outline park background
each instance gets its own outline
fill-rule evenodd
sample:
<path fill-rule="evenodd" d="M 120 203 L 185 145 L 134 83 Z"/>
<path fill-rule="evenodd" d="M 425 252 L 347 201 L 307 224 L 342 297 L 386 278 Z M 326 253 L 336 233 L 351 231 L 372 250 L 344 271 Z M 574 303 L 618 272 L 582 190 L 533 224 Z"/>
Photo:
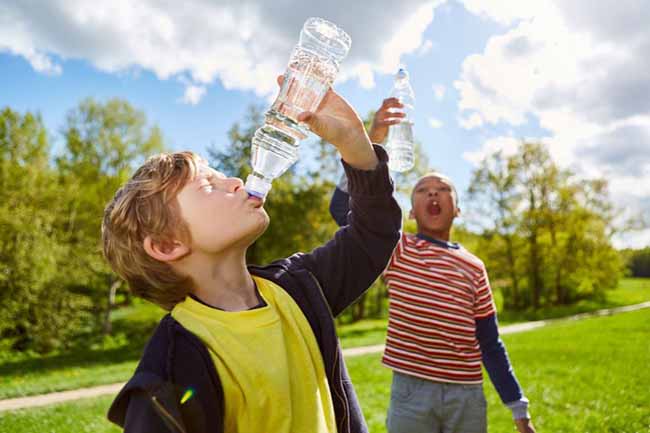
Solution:
<path fill-rule="evenodd" d="M 335 86 L 367 121 L 390 89 L 393 74 L 400 64 L 408 66 L 417 98 L 416 116 L 417 162 L 414 171 L 394 177 L 406 215 L 409 191 L 416 177 L 434 167 L 450 175 L 458 185 L 462 215 L 451 237 L 484 259 L 490 274 L 501 325 L 557 318 L 650 301 L 650 102 L 648 14 L 640 1 L 563 2 L 465 1 L 342 2 L 275 2 L 272 10 L 263 2 L 190 2 L 182 7 L 146 2 L 50 2 L 38 5 L 18 2 L 0 3 L 0 344 L 0 400 L 120 382 L 128 378 L 153 327 L 164 312 L 131 296 L 100 256 L 99 229 L 103 208 L 117 188 L 148 155 L 165 150 L 191 149 L 204 155 L 214 167 L 229 175 L 243 177 L 248 173 L 250 139 L 276 91 L 275 76 L 282 72 L 303 21 L 309 16 L 322 16 L 344 27 L 352 37 L 354 46 Z M 555 321 L 540 329 L 504 336 L 515 370 L 531 402 L 534 421 L 541 432 L 650 432 L 650 309 L 609 316 Z M 266 206 L 272 222 L 268 232 L 250 249 L 249 262 L 263 263 L 320 245 L 336 231 L 327 204 L 341 170 L 334 148 L 313 138 L 302 144 L 301 161 L 274 184 Z M 0 412 L 0 432 L 118 431 L 104 419 L 111 395 L 45 407 Z M 344 348 L 381 344 L 385 335 L 387 295 L 381 281 L 337 319 Z M 347 358 L 371 431 L 383 431 L 391 377 L 377 353 Z M 491 431 L 511 431 L 509 415 L 486 379 Z M 404 220 L 405 231 L 414 232 L 413 221 Z"/>

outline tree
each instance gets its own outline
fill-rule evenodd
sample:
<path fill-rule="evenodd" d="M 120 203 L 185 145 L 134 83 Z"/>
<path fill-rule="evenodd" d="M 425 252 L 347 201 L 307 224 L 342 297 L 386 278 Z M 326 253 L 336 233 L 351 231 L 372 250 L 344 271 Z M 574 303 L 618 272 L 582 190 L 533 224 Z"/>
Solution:
<path fill-rule="evenodd" d="M 65 151 L 57 158 L 56 163 L 60 176 L 60 187 L 67 192 L 63 198 L 67 211 L 62 213 L 64 219 L 59 223 L 66 236 L 66 242 L 74 252 L 65 265 L 65 272 L 74 278 L 69 279 L 68 290 L 91 298 L 97 326 L 106 334 L 111 333 L 110 312 L 114 304 L 116 291 L 122 283 L 111 271 L 101 256 L 100 231 L 104 208 L 117 190 L 128 178 L 135 167 L 143 162 L 146 157 L 164 148 L 161 132 L 157 126 L 148 127 L 145 114 L 131 106 L 126 100 L 114 99 L 101 103 L 91 99 L 85 99 L 74 109 L 69 112 L 62 132 L 65 140 Z"/>
<path fill-rule="evenodd" d="M 529 307 L 536 309 L 544 305 L 571 303 L 583 297 L 602 297 L 606 288 L 615 287 L 621 271 L 621 259 L 609 240 L 615 229 L 612 224 L 613 208 L 607 193 L 607 182 L 601 179 L 579 180 L 569 171 L 560 169 L 551 158 L 545 146 L 539 143 L 522 143 L 516 154 L 506 158 L 498 152 L 485 158 L 473 174 L 469 194 L 482 231 L 481 250 L 494 280 L 503 290 L 506 308 L 522 309 Z"/>
<path fill-rule="evenodd" d="M 643 277 L 647 278 L 650 277 L 650 247 L 645 247 L 647 248 L 636 250 L 626 250 L 625 253 L 627 266 L 632 277 Z"/>
<path fill-rule="evenodd" d="M 510 279 L 510 285 L 504 285 L 504 296 L 506 307 L 519 308 L 521 304 L 520 295 L 520 264 L 517 260 L 520 256 L 522 245 L 516 231 L 520 221 L 518 209 L 521 199 L 521 193 L 516 187 L 516 178 L 518 167 L 516 160 L 504 158 L 501 152 L 496 152 L 483 160 L 478 169 L 474 172 L 468 191 L 468 202 L 472 204 L 476 219 L 476 225 L 484 228 L 485 237 L 489 242 L 482 244 L 480 248 L 483 252 L 489 248 L 493 262 L 498 263 L 493 272 L 493 277 Z M 480 200 L 481 196 L 485 196 L 486 200 Z M 503 245 L 495 244 L 500 241 Z"/>
<path fill-rule="evenodd" d="M 63 210 L 58 191 L 57 176 L 50 166 L 50 148 L 47 132 L 40 117 L 29 113 L 22 115 L 7 108 L 0 112 L 0 302 L 3 307 L 0 311 L 0 336 L 11 339 L 15 349 L 32 348 L 44 352 L 64 343 L 67 337 L 82 325 L 80 308 L 86 305 L 82 298 L 60 289 L 60 282 L 66 277 L 59 272 L 70 251 L 57 228 L 58 216 Z"/>

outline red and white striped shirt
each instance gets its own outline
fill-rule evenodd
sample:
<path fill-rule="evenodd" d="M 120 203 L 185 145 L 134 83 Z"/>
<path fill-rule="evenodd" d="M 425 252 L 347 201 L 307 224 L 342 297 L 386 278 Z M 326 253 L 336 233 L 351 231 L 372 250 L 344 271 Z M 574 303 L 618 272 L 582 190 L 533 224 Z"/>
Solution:
<path fill-rule="evenodd" d="M 481 353 L 476 336 L 475 320 L 495 314 L 495 309 L 485 266 L 481 260 L 463 248 L 450 248 L 421 239 L 414 235 L 403 234 L 384 273 L 389 293 L 389 318 L 386 345 L 382 363 L 395 371 L 434 381 L 473 384 L 482 382 Z"/>

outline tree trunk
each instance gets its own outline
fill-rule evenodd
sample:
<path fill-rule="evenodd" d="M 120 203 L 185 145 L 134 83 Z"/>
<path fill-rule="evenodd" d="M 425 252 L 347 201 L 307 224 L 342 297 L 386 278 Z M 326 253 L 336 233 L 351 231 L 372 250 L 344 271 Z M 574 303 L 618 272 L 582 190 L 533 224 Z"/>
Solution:
<path fill-rule="evenodd" d="M 382 307 L 383 305 L 383 301 L 385 298 L 385 290 L 386 286 L 383 284 L 379 284 L 377 288 L 377 291 L 375 299 L 375 308 L 374 315 L 377 319 L 378 318 L 382 317 L 383 311 Z"/>
<path fill-rule="evenodd" d="M 520 305 L 519 294 L 518 276 L 516 270 L 516 265 L 514 255 L 514 250 L 512 238 L 509 234 L 505 238 L 507 249 L 507 255 L 509 267 L 509 273 L 512 284 L 512 304 L 515 309 L 519 308 Z"/>
<path fill-rule="evenodd" d="M 367 297 L 367 293 L 364 293 L 354 306 L 353 311 L 353 322 L 356 322 L 365 318 L 365 310 Z"/>
<path fill-rule="evenodd" d="M 559 305 L 563 305 L 565 301 L 564 291 L 561 282 L 562 274 L 561 276 L 562 269 L 561 256 L 557 242 L 555 222 L 552 216 L 549 221 L 549 226 L 551 237 L 555 269 L 554 287 L 556 295 L 556 303 Z"/>
<path fill-rule="evenodd" d="M 115 299 L 117 290 L 121 284 L 121 280 L 116 279 L 112 283 L 109 290 L 108 297 L 108 304 L 105 312 L 102 329 L 104 335 L 110 335 L 112 332 L 112 323 L 110 319 L 110 315 L 115 304 Z"/>
<path fill-rule="evenodd" d="M 540 263 L 538 240 L 538 233 L 539 223 L 538 219 L 535 195 L 534 191 L 530 190 L 529 193 L 530 214 L 531 222 L 529 241 L 530 245 L 529 280 L 529 286 L 532 286 L 533 292 L 533 297 L 532 301 L 533 307 L 536 311 L 540 306 L 541 290 Z"/>

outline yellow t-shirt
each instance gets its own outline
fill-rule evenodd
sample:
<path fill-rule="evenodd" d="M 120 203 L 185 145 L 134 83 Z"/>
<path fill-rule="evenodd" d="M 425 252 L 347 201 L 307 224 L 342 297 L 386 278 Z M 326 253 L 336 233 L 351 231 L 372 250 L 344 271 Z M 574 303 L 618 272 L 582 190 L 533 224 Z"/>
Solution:
<path fill-rule="evenodd" d="M 237 312 L 229 312 L 211 308 L 189 297 L 174 307 L 171 314 L 183 326 L 198 337 L 207 347 L 222 383 L 225 401 L 225 431 L 229 433 L 288 433 L 292 432 L 309 433 L 336 433 L 335 415 L 323 362 L 315 337 L 304 315 L 292 298 L 280 287 L 273 282 L 254 276 L 259 291 L 267 305 L 261 308 Z"/>

